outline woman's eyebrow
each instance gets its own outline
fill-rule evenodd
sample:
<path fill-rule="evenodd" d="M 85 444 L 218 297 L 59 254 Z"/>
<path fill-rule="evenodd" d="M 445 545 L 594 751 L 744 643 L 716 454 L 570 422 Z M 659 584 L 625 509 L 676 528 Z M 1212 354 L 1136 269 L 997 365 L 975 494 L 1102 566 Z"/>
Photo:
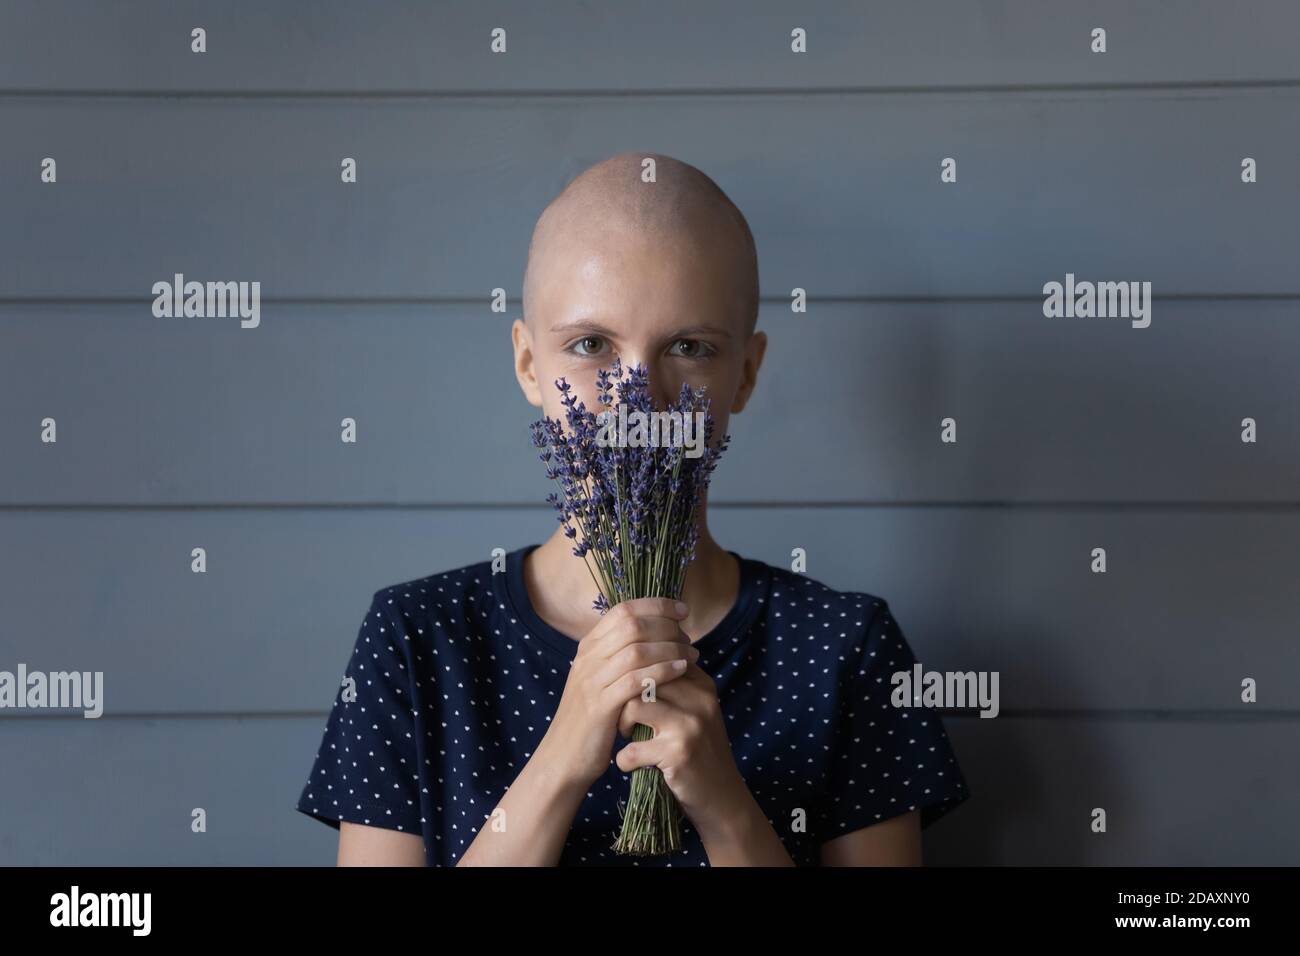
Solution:
<path fill-rule="evenodd" d="M 548 330 L 553 333 L 583 332 L 600 335 L 613 339 L 619 337 L 617 332 L 594 321 L 582 319 L 573 321 L 557 323 Z M 696 335 L 708 334 L 724 337 L 728 339 L 733 338 L 730 329 L 707 325 L 695 325 L 672 330 L 665 338 L 676 339 Z"/>
<path fill-rule="evenodd" d="M 615 338 L 616 332 L 596 322 L 588 320 L 577 320 L 575 321 L 558 323 L 550 327 L 549 332 L 564 332 L 579 331 L 593 333 Z"/>
<path fill-rule="evenodd" d="M 678 338 L 694 335 L 707 334 L 719 335 L 727 338 L 731 338 L 732 334 L 730 330 L 725 328 L 705 325 L 698 325 L 677 329 L 670 333 L 671 337 Z"/>

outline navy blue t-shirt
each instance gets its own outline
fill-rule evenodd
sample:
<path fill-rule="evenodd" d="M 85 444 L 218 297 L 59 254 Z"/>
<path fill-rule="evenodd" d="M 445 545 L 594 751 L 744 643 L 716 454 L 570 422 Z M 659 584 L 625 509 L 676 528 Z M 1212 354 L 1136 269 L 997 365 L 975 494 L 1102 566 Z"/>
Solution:
<path fill-rule="evenodd" d="M 428 865 L 456 865 L 542 738 L 559 703 L 578 642 L 548 625 L 535 614 L 524 584 L 523 559 L 533 546 L 506 554 L 504 572 L 493 573 L 490 561 L 380 589 L 374 596 L 359 632 L 311 771 L 295 808 L 336 828 L 344 820 L 421 835 Z M 805 576 L 742 557 L 738 600 L 719 625 L 696 642 L 699 666 L 714 679 L 737 767 L 796 864 L 816 866 L 821 843 L 919 807 L 924 827 L 968 798 L 968 789 L 937 712 L 891 706 L 891 674 L 910 670 L 916 660 L 885 600 L 866 593 L 837 592 Z M 625 741 L 617 737 L 608 770 L 592 784 L 575 817 L 559 865 L 709 865 L 701 840 L 685 818 L 681 852 L 662 857 L 631 857 L 612 852 L 631 780 L 612 760 Z"/>

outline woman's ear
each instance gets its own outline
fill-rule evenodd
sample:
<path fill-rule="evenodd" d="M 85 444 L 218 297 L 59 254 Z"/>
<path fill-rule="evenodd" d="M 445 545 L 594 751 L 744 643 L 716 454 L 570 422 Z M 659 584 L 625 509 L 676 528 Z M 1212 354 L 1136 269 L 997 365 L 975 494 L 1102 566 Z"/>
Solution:
<path fill-rule="evenodd" d="M 514 362 L 516 378 L 526 399 L 537 408 L 542 406 L 541 395 L 536 376 L 530 330 L 522 319 L 516 319 L 512 325 L 512 340 L 514 352 Z"/>
<path fill-rule="evenodd" d="M 730 411 L 734 414 L 743 411 L 753 391 L 766 349 L 767 338 L 764 332 L 759 331 L 751 334 L 745 346 L 745 353 L 740 382 Z"/>

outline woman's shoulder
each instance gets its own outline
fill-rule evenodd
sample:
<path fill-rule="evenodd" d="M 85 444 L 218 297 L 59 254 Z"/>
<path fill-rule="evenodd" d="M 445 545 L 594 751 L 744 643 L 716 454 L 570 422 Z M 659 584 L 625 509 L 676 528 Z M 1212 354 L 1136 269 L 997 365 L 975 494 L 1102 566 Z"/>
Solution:
<path fill-rule="evenodd" d="M 890 612 L 887 600 L 876 592 L 858 589 L 838 589 L 798 569 L 799 561 L 791 568 L 770 564 L 760 559 L 738 556 L 745 562 L 765 576 L 769 583 L 767 589 L 772 616 L 778 611 L 783 615 L 794 613 L 808 619 L 817 619 L 824 623 L 842 621 L 853 628 L 861 630 L 871 626 L 874 619 Z"/>
<path fill-rule="evenodd" d="M 769 638 L 778 637 L 785 642 L 815 641 L 818 652 L 831 651 L 849 672 L 859 672 L 869 665 L 910 655 L 910 650 L 886 598 L 874 590 L 837 588 L 794 568 L 789 568 L 741 557 L 767 578 L 764 615 Z M 898 653 L 872 655 L 887 648 Z"/>
<path fill-rule="evenodd" d="M 372 609 L 391 614 L 394 618 L 451 620 L 469 617 L 477 607 L 485 610 L 491 599 L 494 574 L 503 566 L 495 554 L 485 560 L 380 587 L 372 595 Z"/>

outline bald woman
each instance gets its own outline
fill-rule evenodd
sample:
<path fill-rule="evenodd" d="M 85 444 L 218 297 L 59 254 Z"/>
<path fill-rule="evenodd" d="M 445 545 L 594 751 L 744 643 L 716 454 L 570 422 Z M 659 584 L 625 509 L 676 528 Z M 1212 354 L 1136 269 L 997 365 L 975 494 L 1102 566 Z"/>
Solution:
<path fill-rule="evenodd" d="M 916 662 L 885 600 L 864 592 L 837 592 L 809 578 L 727 551 L 710 534 L 706 500 L 701 508 L 698 555 L 687 571 L 681 603 L 651 599 L 624 602 L 602 617 L 592 607 L 592 580 L 559 527 L 547 541 L 508 554 L 504 575 L 481 563 L 377 591 L 348 666 L 359 700 L 336 704 L 298 809 L 340 829 L 338 862 L 343 865 L 919 865 L 921 828 L 967 798 L 966 786 L 938 716 L 891 707 L 889 675 Z M 720 436 L 753 395 L 766 349 L 765 333 L 756 330 L 759 290 L 756 247 L 745 217 L 702 171 L 665 155 L 624 153 L 582 171 L 544 210 L 533 231 L 524 281 L 523 316 L 512 324 L 514 372 L 526 400 L 552 418 L 564 418 L 554 380 L 565 377 L 588 408 L 596 408 L 595 372 L 614 361 L 644 364 L 661 405 L 684 384 L 707 387 Z M 669 858 L 620 858 L 612 851 L 631 770 L 657 765 L 684 811 L 683 850 Z M 652 741 L 628 742 L 638 721 L 655 729 Z M 639 698 L 646 677 L 656 681 L 656 701 Z"/>

